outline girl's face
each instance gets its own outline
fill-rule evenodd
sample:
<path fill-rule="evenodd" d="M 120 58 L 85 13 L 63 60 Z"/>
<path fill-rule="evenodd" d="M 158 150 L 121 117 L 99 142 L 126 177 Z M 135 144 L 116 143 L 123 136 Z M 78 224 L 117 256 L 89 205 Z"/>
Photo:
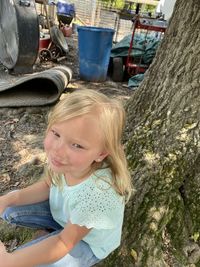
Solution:
<path fill-rule="evenodd" d="M 93 115 L 88 114 L 88 115 L 81 116 L 74 118 L 58 123 L 54 124 L 49 130 L 44 141 L 44 146 L 50 166 L 53 171 L 57 173 L 64 173 L 66 177 L 70 177 L 74 179 L 80 179 L 85 178 L 90 171 L 91 170 L 91 166 L 94 161 L 99 162 L 103 160 L 108 154 L 105 150 L 103 146 L 103 142 L 100 128 L 98 124 L 97 118 Z"/>

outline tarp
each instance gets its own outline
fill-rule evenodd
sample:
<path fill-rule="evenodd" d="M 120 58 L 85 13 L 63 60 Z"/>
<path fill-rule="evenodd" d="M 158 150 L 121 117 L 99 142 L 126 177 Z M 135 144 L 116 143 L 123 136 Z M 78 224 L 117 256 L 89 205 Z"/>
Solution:
<path fill-rule="evenodd" d="M 129 79 L 128 83 L 128 87 L 132 87 L 133 88 L 138 87 L 141 82 L 144 78 L 144 74 L 138 74 L 133 76 Z"/>
<path fill-rule="evenodd" d="M 156 51 L 159 45 L 161 40 L 159 34 L 161 33 L 153 33 L 149 34 L 143 33 L 139 33 L 135 32 L 134 37 L 133 46 L 130 54 L 134 59 L 136 62 L 140 62 L 141 65 L 144 64 L 148 66 L 152 63 L 154 56 L 155 58 Z M 113 47 L 111 51 L 111 57 L 127 57 L 132 35 L 127 35 L 119 42 L 115 45 Z M 137 74 L 129 79 L 128 83 L 128 87 L 138 87 L 144 77 L 144 74 Z"/>
<path fill-rule="evenodd" d="M 160 43 L 160 38 L 156 37 L 156 33 L 151 34 L 139 33 L 136 32 L 134 36 L 133 46 L 131 52 L 131 56 L 135 57 L 133 58 L 138 58 L 142 57 L 142 62 L 145 64 L 150 64 L 152 61 L 156 53 L 156 51 Z M 126 57 L 128 54 L 128 50 L 130 46 L 131 36 L 132 35 L 126 35 L 121 41 L 114 45 L 111 51 L 111 57 Z"/>

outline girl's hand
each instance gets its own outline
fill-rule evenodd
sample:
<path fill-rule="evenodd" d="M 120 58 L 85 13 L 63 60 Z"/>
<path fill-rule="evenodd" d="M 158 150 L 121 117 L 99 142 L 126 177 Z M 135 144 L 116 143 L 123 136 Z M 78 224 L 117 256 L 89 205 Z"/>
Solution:
<path fill-rule="evenodd" d="M 12 191 L 4 195 L 0 196 L 0 215 L 2 214 L 7 207 L 14 204 L 15 202 L 16 196 L 16 192 L 19 190 L 14 190 L 16 191 Z"/>
<path fill-rule="evenodd" d="M 5 196 L 1 196 L 0 199 L 0 216 L 2 214 L 7 207 L 6 203 L 5 202 Z"/>
<path fill-rule="evenodd" d="M 6 248 L 5 247 L 3 243 L 3 242 L 0 241 L 0 259 L 1 257 L 5 252 L 7 254 Z"/>
<path fill-rule="evenodd" d="M 9 253 L 7 252 L 5 247 L 4 245 L 0 240 L 0 260 L 1 258 L 0 263 L 0 267 L 6 267 L 7 265 Z"/>

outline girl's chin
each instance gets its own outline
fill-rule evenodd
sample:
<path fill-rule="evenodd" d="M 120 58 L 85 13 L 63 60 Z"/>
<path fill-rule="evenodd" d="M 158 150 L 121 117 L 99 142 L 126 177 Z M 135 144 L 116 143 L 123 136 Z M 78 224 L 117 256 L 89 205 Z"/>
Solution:
<path fill-rule="evenodd" d="M 55 165 L 50 163 L 49 165 L 52 171 L 54 171 L 56 173 L 61 174 L 59 173 L 64 173 L 65 172 L 64 168 L 63 168 L 56 166 Z"/>

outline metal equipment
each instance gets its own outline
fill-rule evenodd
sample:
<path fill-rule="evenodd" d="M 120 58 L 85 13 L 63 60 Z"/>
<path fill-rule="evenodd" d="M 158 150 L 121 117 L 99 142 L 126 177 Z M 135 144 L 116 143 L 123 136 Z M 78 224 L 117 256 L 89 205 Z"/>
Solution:
<path fill-rule="evenodd" d="M 50 41 L 47 47 L 45 48 L 40 49 L 39 54 L 39 58 L 41 62 L 45 62 L 50 60 L 55 61 L 57 61 L 59 57 L 60 57 L 67 54 L 69 50 L 66 39 L 65 38 L 62 32 L 59 28 L 58 26 L 54 25 L 54 26 L 50 28 Z"/>
<path fill-rule="evenodd" d="M 6 68 L 17 73 L 30 72 L 37 58 L 39 43 L 39 28 L 38 17 L 36 11 L 35 5 L 35 1 L 31 0 L 9 0 L 11 1 L 0 0 L 0 61 Z"/>
<path fill-rule="evenodd" d="M 140 73 L 144 73 L 148 69 L 149 65 L 144 63 L 143 58 L 145 52 L 146 46 L 146 39 L 145 39 L 143 44 L 141 56 L 139 58 L 135 58 L 132 55 L 135 34 L 138 32 L 145 35 L 145 38 L 153 31 L 158 33 L 160 39 L 167 28 L 167 22 L 162 19 L 152 18 L 150 13 L 149 16 L 139 15 L 140 8 L 140 4 L 136 4 L 136 10 L 134 11 L 131 10 L 131 7 L 135 1 L 125 1 L 129 4 L 128 6 L 130 9 L 124 9 L 121 14 L 121 18 L 128 20 L 132 20 L 133 24 L 133 28 L 131 38 L 130 44 L 126 58 L 120 57 L 113 57 L 112 64 L 112 79 L 115 81 L 122 81 L 124 77 L 124 73 L 128 74 L 129 77 Z M 119 25 L 117 25 L 117 30 L 118 32 Z M 144 1 L 140 1 L 141 3 Z M 153 3 L 154 1 L 150 1 Z"/>
<path fill-rule="evenodd" d="M 56 61 L 61 57 L 67 53 L 68 53 L 68 47 L 66 39 L 63 34 L 64 33 L 60 30 L 59 26 L 55 25 L 52 26 L 52 24 L 49 20 L 49 16 L 47 8 L 47 0 L 43 0 L 41 3 L 44 7 L 45 14 L 42 14 L 45 18 L 47 22 L 47 30 L 46 28 L 44 33 L 43 30 L 45 29 L 42 29 L 40 33 L 40 38 L 39 55 L 40 62 L 55 61 Z M 41 27 L 44 25 L 40 25 Z"/>
<path fill-rule="evenodd" d="M 166 21 L 162 20 L 163 21 L 159 20 L 150 18 L 143 18 L 138 15 L 137 14 L 133 20 L 134 25 L 133 26 L 133 30 L 130 45 L 128 52 L 128 57 L 127 55 L 125 66 L 129 75 L 131 76 L 135 75 L 139 73 L 143 73 L 148 69 L 149 65 L 142 64 L 142 55 L 139 60 L 140 61 L 134 62 L 134 58 L 131 56 L 131 52 L 133 47 L 133 44 L 135 33 L 137 29 L 142 30 L 146 30 L 145 36 L 146 34 L 146 37 L 150 30 L 151 31 L 157 32 L 164 33 L 167 27 L 167 25 Z M 144 44 L 144 51 L 145 49 L 145 42 Z"/>

